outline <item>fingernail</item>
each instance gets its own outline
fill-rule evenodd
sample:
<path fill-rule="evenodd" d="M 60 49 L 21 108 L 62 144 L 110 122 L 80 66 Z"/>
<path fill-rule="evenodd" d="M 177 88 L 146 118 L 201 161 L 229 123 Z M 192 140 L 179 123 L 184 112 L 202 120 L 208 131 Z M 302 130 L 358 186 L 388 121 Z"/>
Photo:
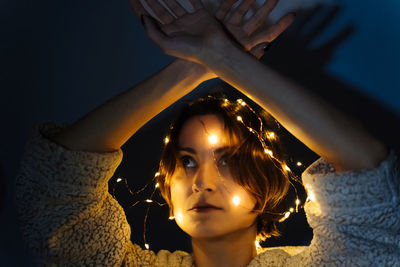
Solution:
<path fill-rule="evenodd" d="M 267 48 L 268 44 L 269 43 L 263 43 L 262 46 L 263 49 Z"/>

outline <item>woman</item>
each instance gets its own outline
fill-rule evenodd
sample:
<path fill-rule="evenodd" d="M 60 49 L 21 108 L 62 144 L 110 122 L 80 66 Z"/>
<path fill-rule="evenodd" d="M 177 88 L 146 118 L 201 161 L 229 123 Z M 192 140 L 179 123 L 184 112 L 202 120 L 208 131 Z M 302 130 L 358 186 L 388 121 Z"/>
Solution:
<path fill-rule="evenodd" d="M 148 0 L 147 5 L 158 18 L 161 24 L 150 18 L 139 1 L 131 0 L 134 10 L 142 17 L 148 36 L 168 54 L 180 58 L 159 73 L 111 100 L 68 127 L 47 125 L 39 127 L 27 150 L 17 181 L 19 188 L 19 202 L 24 233 L 39 262 L 49 265 L 204 266 L 243 266 L 378 265 L 395 265 L 400 263 L 399 244 L 400 215 L 398 210 L 399 198 L 399 181 L 395 166 L 396 156 L 354 121 L 258 62 L 248 51 L 259 58 L 265 45 L 277 37 L 294 19 L 293 14 L 288 14 L 265 31 L 256 31 L 277 3 L 277 0 L 268 0 L 251 19 L 243 23 L 243 16 L 254 1 L 245 1 L 226 18 L 235 1 L 225 0 L 214 17 L 205 10 L 199 0 L 191 0 L 194 10 L 190 14 L 174 0 L 164 0 L 173 14 L 155 0 Z M 179 156 L 175 158 L 179 166 L 172 174 L 164 163 L 161 167 L 160 181 L 162 191 L 179 226 L 192 237 L 193 253 L 160 251 L 157 255 L 130 242 L 130 230 L 121 207 L 107 192 L 107 182 L 120 162 L 122 156 L 120 148 L 137 130 L 158 113 L 192 90 L 198 84 L 216 75 L 248 96 L 271 114 L 287 129 L 322 158 L 303 173 L 303 179 L 313 196 L 306 207 L 308 221 L 315 231 L 310 247 L 292 248 L 274 248 L 258 254 L 253 240 L 261 233 L 257 223 L 260 210 L 256 208 L 260 198 L 251 190 L 263 186 L 245 186 L 248 177 L 236 177 L 231 162 L 237 154 L 234 148 L 240 148 L 241 133 L 254 137 L 254 129 L 244 117 L 236 117 L 239 126 L 229 126 L 223 112 L 195 113 L 183 119 L 165 148 L 166 154 L 174 142 Z M 280 175 L 275 196 L 282 196 L 287 188 L 286 175 Z M 275 162 L 271 154 L 265 153 L 264 161 Z M 262 138 L 257 138 L 258 149 L 263 148 Z M 273 234 L 273 226 L 269 223 L 270 229 L 264 234 Z M 240 130 L 232 132 L 228 130 L 241 126 Z M 275 175 L 265 175 L 268 182 Z M 284 173 L 277 164 L 278 173 Z M 271 200 L 264 195 L 265 202 Z"/>

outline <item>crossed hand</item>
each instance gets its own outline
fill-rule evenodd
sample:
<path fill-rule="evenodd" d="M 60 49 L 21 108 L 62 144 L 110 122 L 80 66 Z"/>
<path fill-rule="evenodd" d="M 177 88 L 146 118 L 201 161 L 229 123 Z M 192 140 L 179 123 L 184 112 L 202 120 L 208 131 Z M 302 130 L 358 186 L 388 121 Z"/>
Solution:
<path fill-rule="evenodd" d="M 276 6 L 279 0 L 268 0 L 247 20 L 243 19 L 256 0 L 244 0 L 236 8 L 232 8 L 238 0 L 224 0 L 213 15 L 206 10 L 200 0 L 189 0 L 195 10 L 192 14 L 187 11 L 175 0 L 164 0 L 164 2 L 173 13 L 172 14 L 157 0 L 146 0 L 146 2 L 160 21 L 160 23 L 151 18 L 139 0 L 130 0 L 131 5 L 137 15 L 143 19 L 148 36 L 167 54 L 183 59 L 199 63 L 201 63 L 201 59 L 206 56 L 209 51 L 218 47 L 219 49 L 228 43 L 235 43 L 241 46 L 241 48 L 250 53 L 258 59 L 262 57 L 264 53 L 264 48 L 290 26 L 295 17 L 293 13 L 288 13 L 280 19 L 274 24 L 263 29 L 262 28 L 269 15 Z"/>

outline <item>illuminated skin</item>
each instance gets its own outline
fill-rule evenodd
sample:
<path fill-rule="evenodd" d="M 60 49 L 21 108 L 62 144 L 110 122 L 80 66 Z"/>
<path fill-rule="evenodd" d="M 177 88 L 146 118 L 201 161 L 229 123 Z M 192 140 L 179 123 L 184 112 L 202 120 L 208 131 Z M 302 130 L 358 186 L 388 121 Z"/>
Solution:
<path fill-rule="evenodd" d="M 179 137 L 179 147 L 184 149 L 179 151 L 181 166 L 174 174 L 171 181 L 171 197 L 176 221 L 180 228 L 194 239 L 209 239 L 231 237 L 245 233 L 249 236 L 253 236 L 250 242 L 254 242 L 256 235 L 256 220 L 257 214 L 251 212 L 257 202 L 250 194 L 234 181 L 224 156 L 224 151 L 217 149 L 227 146 L 228 142 L 224 136 L 222 119 L 214 115 L 203 115 L 191 118 L 184 124 Z M 213 210 L 202 212 L 190 209 L 200 200 L 221 208 L 221 210 Z"/>

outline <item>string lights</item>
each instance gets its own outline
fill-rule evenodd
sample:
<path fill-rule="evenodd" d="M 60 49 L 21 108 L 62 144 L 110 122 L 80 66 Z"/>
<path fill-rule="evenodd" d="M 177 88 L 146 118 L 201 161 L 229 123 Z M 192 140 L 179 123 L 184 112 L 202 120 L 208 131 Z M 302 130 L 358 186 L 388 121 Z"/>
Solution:
<path fill-rule="evenodd" d="M 256 248 L 257 252 L 257 253 L 261 251 L 262 249 L 261 245 L 260 245 L 259 241 L 256 240 L 255 243 Z"/>
<path fill-rule="evenodd" d="M 210 136 L 209 134 L 208 140 L 211 145 L 212 143 L 212 145 L 217 143 L 218 142 L 218 138 L 215 134 L 211 134 Z"/>
<path fill-rule="evenodd" d="M 238 206 L 239 205 L 241 200 L 239 196 L 238 197 L 237 195 L 233 197 L 232 200 L 233 204 L 236 206 Z"/>
<path fill-rule="evenodd" d="M 263 122 L 259 115 L 244 101 L 240 99 L 235 100 L 239 105 L 248 109 L 259 119 L 260 127 L 258 131 L 245 124 L 242 116 L 238 115 L 236 116 L 236 120 L 244 126 L 254 135 L 258 138 L 264 150 L 264 153 L 271 158 L 278 169 L 290 173 L 289 177 L 295 181 L 303 185 L 300 179 L 295 176 L 292 171 L 285 162 L 282 162 L 274 156 L 273 150 L 268 146 L 262 136 L 263 131 Z M 130 208 L 135 206 L 143 201 L 148 204 L 144 221 L 144 231 L 143 236 L 145 248 L 149 250 L 150 246 L 146 241 L 146 224 L 150 205 L 154 203 L 160 206 L 168 205 L 165 203 L 160 203 L 152 199 L 156 191 L 156 190 L 160 188 L 160 183 L 155 183 L 151 197 L 144 200 L 135 202 L 134 204 L 130 205 Z M 303 208 L 304 204 L 302 206 L 296 188 L 290 180 L 289 182 L 294 189 L 296 196 L 294 207 L 290 207 L 289 210 L 281 213 L 273 213 L 276 215 L 283 215 L 279 221 L 279 222 L 283 222 L 294 212 L 298 213 L 299 208 Z M 123 178 L 116 178 L 117 185 L 123 183 L 131 195 L 136 195 L 145 190 L 149 186 L 150 182 L 136 192 L 132 192 L 128 185 L 127 180 Z M 266 137 L 269 142 L 276 141 L 278 136 L 272 131 L 266 131 Z M 310 189 L 306 185 L 305 188 L 307 194 L 307 198 L 305 202 L 311 201 L 315 201 L 314 195 Z M 210 144 L 216 144 L 219 140 L 218 136 L 214 134 L 209 134 L 208 140 Z M 239 196 L 235 195 L 232 199 L 233 204 L 236 206 L 240 205 L 241 200 Z M 167 219 L 172 220 L 176 220 L 180 221 L 184 219 L 182 214 L 176 214 L 177 217 L 171 216 Z M 256 240 L 255 245 L 258 252 L 262 248 L 258 240 Z M 167 145 L 170 140 L 168 135 L 163 140 L 164 145 Z M 224 98 L 223 101 L 225 105 L 231 102 L 228 99 Z M 297 167 L 303 167 L 302 163 L 298 161 L 296 164 Z M 156 172 L 152 180 L 153 180 L 161 174 Z M 115 199 L 115 185 L 113 191 L 113 196 Z"/>

